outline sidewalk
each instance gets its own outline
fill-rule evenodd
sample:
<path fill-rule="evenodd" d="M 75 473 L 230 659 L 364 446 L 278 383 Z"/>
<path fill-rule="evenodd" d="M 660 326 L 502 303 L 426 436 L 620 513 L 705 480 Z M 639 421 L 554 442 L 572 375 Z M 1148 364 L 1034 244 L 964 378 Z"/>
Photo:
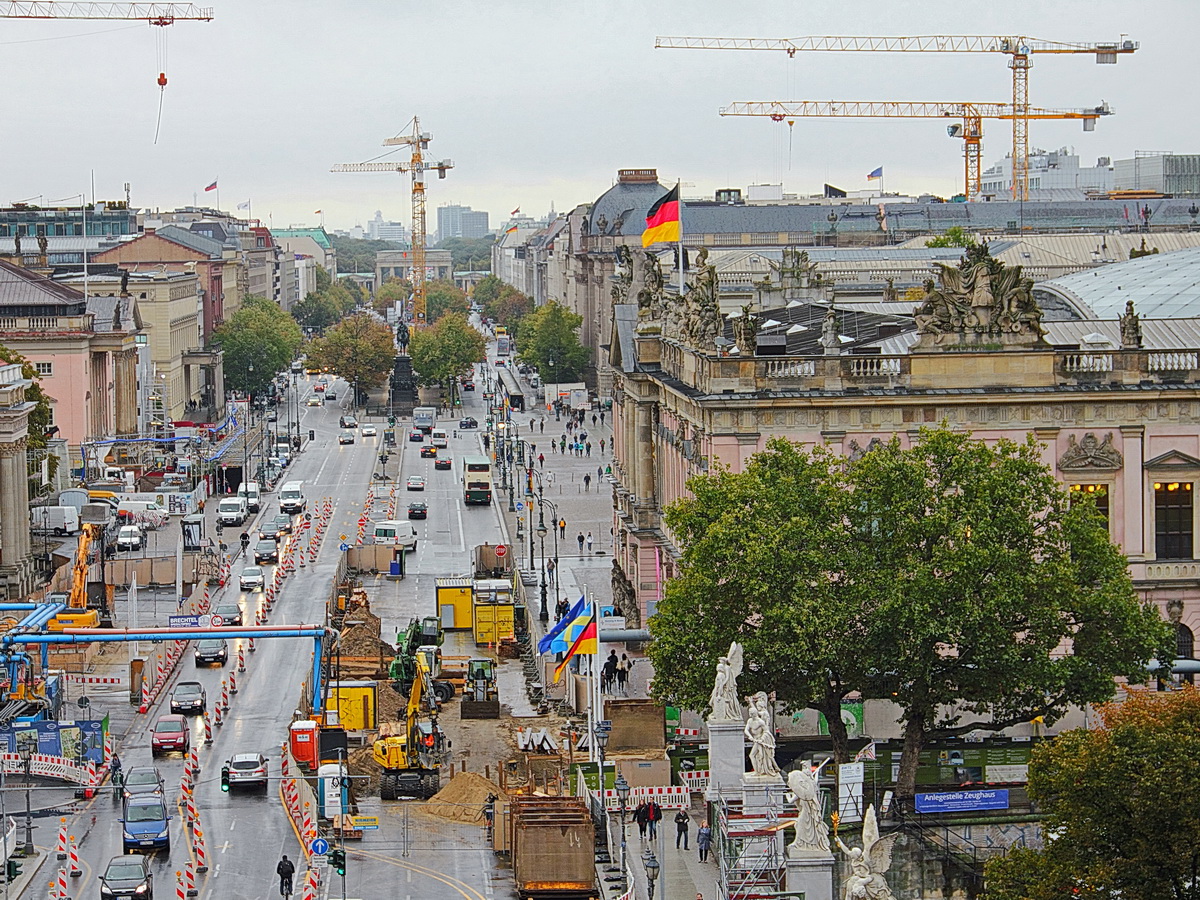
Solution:
<path fill-rule="evenodd" d="M 675 849 L 676 827 L 673 822 L 674 810 L 666 810 L 655 839 L 640 837 L 638 827 L 627 813 L 626 836 L 626 859 L 634 881 L 634 895 L 640 899 L 649 896 L 644 862 L 646 852 L 652 850 L 660 866 L 654 893 L 655 900 L 694 900 L 699 893 L 707 900 L 719 899 L 719 868 L 714 851 L 710 853 L 707 862 L 701 864 L 696 846 L 696 834 L 704 816 L 704 805 L 702 801 L 690 809 L 689 850 Z M 620 815 L 610 813 L 609 824 L 614 851 L 612 868 L 619 869 L 621 830 Z M 619 882 L 603 881 L 607 898 L 615 898 L 622 892 Z M 608 878 L 617 872 L 602 872 Z"/>

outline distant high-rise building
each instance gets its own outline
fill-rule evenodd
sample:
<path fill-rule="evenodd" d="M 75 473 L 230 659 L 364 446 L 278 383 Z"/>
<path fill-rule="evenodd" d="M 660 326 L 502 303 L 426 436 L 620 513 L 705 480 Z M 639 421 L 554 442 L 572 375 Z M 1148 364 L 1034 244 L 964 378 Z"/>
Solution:
<path fill-rule="evenodd" d="M 439 242 L 451 238 L 479 238 L 486 237 L 489 231 L 489 214 L 485 211 L 475 211 L 469 207 L 457 205 L 442 205 L 437 209 L 437 238 Z"/>
<path fill-rule="evenodd" d="M 377 210 L 373 219 L 368 222 L 367 229 L 367 236 L 373 240 L 380 240 L 406 244 L 410 242 L 410 229 L 408 225 L 398 222 L 384 221 L 381 211 Z"/>

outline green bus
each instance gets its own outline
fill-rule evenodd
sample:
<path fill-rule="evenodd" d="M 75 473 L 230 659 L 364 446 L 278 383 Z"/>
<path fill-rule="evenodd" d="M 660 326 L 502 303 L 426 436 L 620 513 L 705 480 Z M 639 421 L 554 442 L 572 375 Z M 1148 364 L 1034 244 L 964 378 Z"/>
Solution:
<path fill-rule="evenodd" d="M 464 502 L 469 505 L 473 504 L 490 505 L 492 501 L 492 465 L 489 457 L 482 455 L 467 455 L 462 458 L 462 478 L 464 495 Z"/>

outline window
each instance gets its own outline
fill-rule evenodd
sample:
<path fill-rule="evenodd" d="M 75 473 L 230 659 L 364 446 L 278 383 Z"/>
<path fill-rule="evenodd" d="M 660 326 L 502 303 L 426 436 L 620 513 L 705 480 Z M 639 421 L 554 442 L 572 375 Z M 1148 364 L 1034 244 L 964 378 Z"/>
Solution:
<path fill-rule="evenodd" d="M 1185 482 L 1156 482 L 1154 486 L 1155 492 L 1155 554 L 1157 559 L 1193 559 L 1193 484 Z"/>
<path fill-rule="evenodd" d="M 36 362 L 35 365 L 37 376 L 48 377 L 53 375 L 53 362 Z"/>
<path fill-rule="evenodd" d="M 1092 498 L 1098 511 L 1106 521 L 1110 519 L 1108 485 L 1100 484 L 1071 484 L 1069 488 L 1071 503 L 1075 502 L 1076 498 L 1086 495 Z"/>

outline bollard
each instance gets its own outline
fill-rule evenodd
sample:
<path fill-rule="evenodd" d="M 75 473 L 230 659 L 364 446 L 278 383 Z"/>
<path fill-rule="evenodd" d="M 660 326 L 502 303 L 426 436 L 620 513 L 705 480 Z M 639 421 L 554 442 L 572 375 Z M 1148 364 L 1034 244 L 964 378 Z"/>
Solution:
<path fill-rule="evenodd" d="M 220 703 L 218 702 L 215 707 L 215 725 L 219 727 L 223 725 L 222 713 L 222 709 Z"/>
<path fill-rule="evenodd" d="M 229 709 L 229 698 L 228 681 L 226 678 L 222 678 L 222 686 L 220 702 L 222 712 L 227 713 Z"/>
<path fill-rule="evenodd" d="M 255 646 L 255 641 L 254 637 L 249 637 L 249 648 L 251 652 L 255 651 L 256 647 Z"/>
<path fill-rule="evenodd" d="M 245 653 L 244 646 L 239 640 L 238 651 L 238 658 L 237 671 L 240 673 L 244 673 L 246 669 L 245 664 Z"/>
<path fill-rule="evenodd" d="M 176 900 L 186 900 L 186 893 L 183 875 L 181 871 L 176 870 L 176 880 L 177 884 L 176 891 Z"/>
<path fill-rule="evenodd" d="M 68 858 L 67 834 L 67 819 L 64 817 L 60 819 L 60 826 L 56 848 L 56 858 L 60 860 L 64 860 Z"/>
<path fill-rule="evenodd" d="M 204 741 L 205 745 L 212 745 L 213 741 L 212 723 L 207 710 L 204 713 L 204 724 L 205 736 Z"/>
<path fill-rule="evenodd" d="M 188 897 L 196 896 L 198 893 L 195 883 L 195 870 L 193 861 L 187 861 L 184 869 L 186 885 L 186 893 Z"/>
<path fill-rule="evenodd" d="M 66 869 L 59 868 L 57 883 L 57 895 L 60 900 L 68 900 L 69 896 Z"/>
<path fill-rule="evenodd" d="M 236 673 L 231 671 L 229 675 L 229 688 L 230 694 L 236 695 L 238 691 L 236 684 Z"/>
<path fill-rule="evenodd" d="M 78 846 L 75 837 L 70 835 L 69 852 L 69 876 L 73 878 L 81 876 L 82 872 L 79 863 Z"/>
<path fill-rule="evenodd" d="M 196 861 L 196 872 L 205 874 L 208 870 L 206 849 L 203 834 L 198 814 L 192 830 L 193 838 L 193 851 Z"/>

